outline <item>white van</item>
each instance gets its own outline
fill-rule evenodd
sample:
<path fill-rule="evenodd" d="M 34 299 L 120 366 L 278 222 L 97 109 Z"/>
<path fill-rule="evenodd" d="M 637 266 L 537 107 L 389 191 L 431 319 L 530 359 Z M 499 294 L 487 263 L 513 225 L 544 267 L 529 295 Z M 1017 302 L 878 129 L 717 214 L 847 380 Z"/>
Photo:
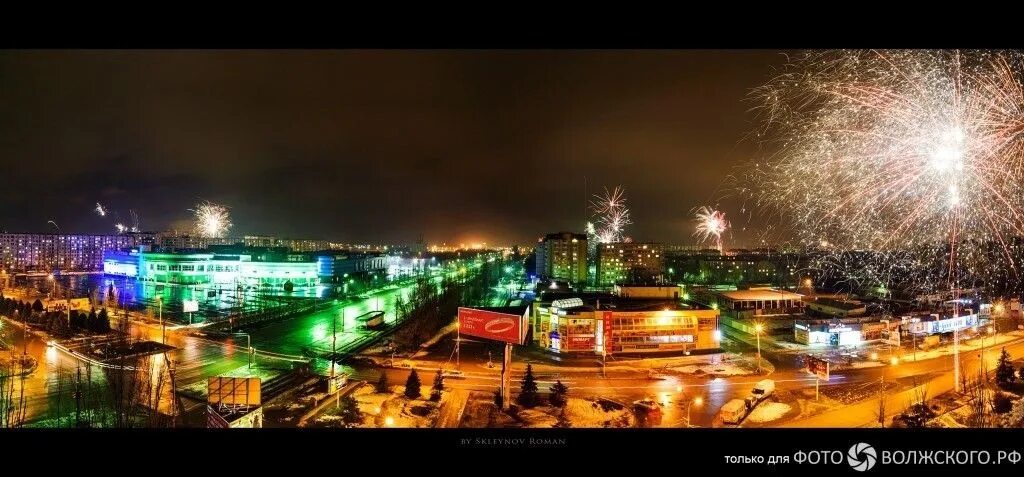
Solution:
<path fill-rule="evenodd" d="M 753 389 L 751 393 L 751 400 L 755 403 L 759 402 L 767 398 L 773 394 L 775 390 L 775 384 L 773 380 L 769 379 L 765 379 L 758 382 Z"/>

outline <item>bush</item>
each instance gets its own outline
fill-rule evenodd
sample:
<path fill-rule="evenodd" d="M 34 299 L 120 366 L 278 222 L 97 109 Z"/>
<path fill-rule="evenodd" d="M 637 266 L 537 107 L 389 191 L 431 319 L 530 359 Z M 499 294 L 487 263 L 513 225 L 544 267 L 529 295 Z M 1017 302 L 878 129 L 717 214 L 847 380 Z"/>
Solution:
<path fill-rule="evenodd" d="M 1004 414 L 1010 412 L 1013 406 L 1013 401 L 1007 396 L 1001 393 L 998 393 L 994 396 L 992 406 L 994 412 L 998 414 Z"/>

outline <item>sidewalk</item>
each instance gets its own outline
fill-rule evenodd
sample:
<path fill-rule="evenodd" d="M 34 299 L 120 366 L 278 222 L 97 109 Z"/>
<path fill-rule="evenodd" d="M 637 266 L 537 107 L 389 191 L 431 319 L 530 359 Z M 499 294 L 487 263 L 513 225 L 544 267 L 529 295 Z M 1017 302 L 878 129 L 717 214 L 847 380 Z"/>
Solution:
<path fill-rule="evenodd" d="M 988 360 L 997 360 L 1002 346 L 1011 343 L 1024 339 L 1024 331 L 1016 330 L 995 335 L 982 338 L 973 338 L 969 340 L 960 340 L 959 349 L 961 353 L 985 350 Z M 953 344 L 946 344 L 929 350 L 912 350 L 900 349 L 901 356 L 898 357 L 901 362 L 913 362 L 939 358 L 953 354 Z M 880 354 L 883 358 L 888 356 Z"/>

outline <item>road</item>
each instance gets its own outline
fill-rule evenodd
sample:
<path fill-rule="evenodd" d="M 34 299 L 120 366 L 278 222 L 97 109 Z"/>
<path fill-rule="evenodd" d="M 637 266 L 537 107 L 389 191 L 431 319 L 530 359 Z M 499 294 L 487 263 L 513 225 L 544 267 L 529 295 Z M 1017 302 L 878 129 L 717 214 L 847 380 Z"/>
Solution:
<path fill-rule="evenodd" d="M 921 384 L 917 387 L 889 395 L 885 399 L 886 417 L 891 418 L 901 412 L 916 400 L 918 393 L 923 392 L 929 398 L 954 390 L 953 356 L 944 356 L 939 358 L 923 361 L 867 369 L 858 374 L 861 380 L 900 379 L 919 377 Z M 807 418 L 786 423 L 785 427 L 840 427 L 845 428 L 878 426 L 877 410 L 879 406 L 878 399 L 869 399 L 855 404 Z M 982 360 L 978 352 L 960 353 L 961 368 L 967 376 L 977 376 L 982 370 Z M 1001 345 L 997 349 L 988 351 L 986 363 L 990 370 L 995 369 L 998 350 L 1004 347 L 1013 356 L 1020 356 L 1024 351 L 1024 341 L 1018 341 Z"/>

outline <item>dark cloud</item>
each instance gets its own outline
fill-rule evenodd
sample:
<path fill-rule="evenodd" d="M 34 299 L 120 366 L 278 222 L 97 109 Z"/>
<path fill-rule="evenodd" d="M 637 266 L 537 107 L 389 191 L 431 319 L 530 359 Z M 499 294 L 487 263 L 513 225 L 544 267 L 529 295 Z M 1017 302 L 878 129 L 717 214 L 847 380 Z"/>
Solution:
<path fill-rule="evenodd" d="M 718 200 L 723 178 L 740 162 L 756 154 L 755 145 L 740 141 L 752 127 L 744 98 L 749 89 L 763 82 L 782 58 L 770 51 L 10 51 L 0 53 L 0 159 L 6 167 L 0 228 L 13 231 L 45 230 L 50 218 L 66 230 L 107 231 L 111 225 L 90 211 L 97 200 L 124 216 L 135 208 L 147 229 L 181 227 L 194 203 L 206 199 L 231 206 L 236 232 L 376 241 L 446 240 L 529 241 L 546 232 L 580 227 L 584 217 L 584 175 L 591 193 L 619 183 L 627 188 L 635 222 L 630 235 L 669 242 L 691 242 L 690 209 Z"/>

